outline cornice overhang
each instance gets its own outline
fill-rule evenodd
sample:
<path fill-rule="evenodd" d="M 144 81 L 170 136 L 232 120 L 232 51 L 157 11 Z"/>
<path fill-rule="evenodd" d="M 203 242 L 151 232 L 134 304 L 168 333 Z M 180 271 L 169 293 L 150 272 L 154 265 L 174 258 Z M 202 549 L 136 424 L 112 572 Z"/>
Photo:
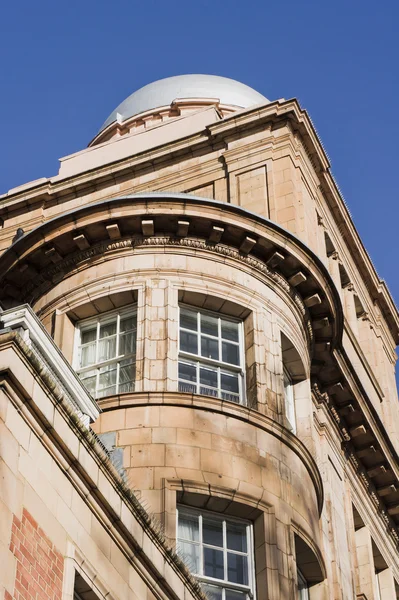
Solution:
<path fill-rule="evenodd" d="M 78 208 L 44 223 L 15 242 L 0 258 L 0 299 L 6 307 L 26 302 L 33 303 L 78 265 L 89 261 L 97 254 L 152 245 L 169 245 L 174 247 L 203 249 L 241 261 L 267 279 L 290 296 L 306 321 L 311 354 L 329 352 L 342 338 L 343 317 L 339 295 L 331 278 L 323 263 L 301 240 L 277 224 L 235 205 L 185 194 L 155 193 L 144 193 L 120 198 L 114 198 Z M 185 234 L 178 230 L 182 221 L 187 223 Z M 145 229 L 143 222 L 153 217 L 152 225 Z"/>

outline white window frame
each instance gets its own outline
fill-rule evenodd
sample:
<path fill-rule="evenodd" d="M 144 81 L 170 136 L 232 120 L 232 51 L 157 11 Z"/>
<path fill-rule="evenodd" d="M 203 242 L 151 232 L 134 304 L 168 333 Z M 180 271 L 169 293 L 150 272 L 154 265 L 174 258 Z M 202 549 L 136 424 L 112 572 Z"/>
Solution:
<path fill-rule="evenodd" d="M 76 323 L 73 356 L 73 362 L 74 368 L 78 375 L 91 371 L 97 371 L 96 376 L 96 384 L 94 398 L 102 398 L 107 396 L 99 396 L 99 384 L 100 368 L 106 366 L 113 364 L 117 364 L 117 374 L 114 395 L 118 394 L 120 384 L 119 380 L 120 366 L 121 361 L 133 358 L 132 362 L 135 371 L 136 365 L 136 352 L 123 355 L 119 355 L 120 329 L 120 323 L 121 319 L 132 317 L 136 317 L 136 343 L 137 341 L 137 310 L 136 306 L 130 306 L 128 307 L 114 310 L 84 319 Z M 85 367 L 80 367 L 81 333 L 86 329 L 93 329 L 94 324 L 96 327 L 96 354 L 98 353 L 98 347 L 100 326 L 109 323 L 114 323 L 116 319 L 116 352 L 115 357 L 102 361 L 97 361 L 98 356 L 96 355 L 96 362 Z M 134 391 L 135 383 L 135 372 L 132 384 L 132 391 Z"/>
<path fill-rule="evenodd" d="M 295 399 L 294 394 L 294 386 L 291 375 L 288 371 L 284 365 L 283 367 L 283 385 L 284 397 L 285 415 L 293 433 L 296 434 L 297 431 L 296 424 Z"/>
<path fill-rule="evenodd" d="M 200 574 L 192 573 L 199 582 L 209 585 L 213 585 L 223 589 L 222 600 L 225 600 L 225 589 L 240 592 L 246 593 L 248 600 L 256 600 L 256 593 L 255 562 L 253 532 L 253 524 L 249 521 L 224 515 L 210 511 L 196 509 L 183 505 L 177 505 L 176 514 L 176 529 L 177 551 L 179 555 L 179 514 L 194 515 L 198 515 L 199 519 L 199 541 L 195 543 L 200 547 L 199 554 Z M 248 564 L 248 585 L 231 582 L 226 579 L 221 580 L 204 575 L 203 554 L 203 546 L 220 551 L 221 547 L 203 543 L 203 532 L 202 523 L 203 517 L 223 523 L 223 542 L 224 572 L 227 573 L 227 545 L 226 522 L 235 523 L 246 526 L 247 552 L 232 551 L 234 553 L 247 556 Z"/>
<path fill-rule="evenodd" d="M 297 568 L 297 575 L 298 593 L 297 598 L 298 596 L 298 600 L 309 600 L 309 590 L 308 583 L 307 581 L 298 567 Z"/>
<path fill-rule="evenodd" d="M 179 332 L 178 350 L 179 358 L 178 363 L 185 363 L 196 367 L 196 383 L 192 382 L 191 385 L 196 385 L 196 394 L 201 394 L 200 388 L 205 386 L 200 384 L 199 370 L 201 366 L 217 368 L 218 386 L 215 390 L 217 391 L 217 395 L 213 396 L 209 394 L 209 396 L 239 404 L 246 405 L 245 380 L 245 355 L 244 340 L 243 321 L 220 313 L 184 304 L 179 304 L 179 322 L 178 326 Z M 239 356 L 239 365 L 237 365 L 201 356 L 201 354 L 194 354 L 181 350 L 180 343 L 180 334 L 181 330 L 197 335 L 197 344 L 198 352 L 201 352 L 201 315 L 208 315 L 214 318 L 218 319 L 218 338 L 205 334 L 209 338 L 217 339 L 219 346 L 219 356 L 222 356 L 221 320 L 234 323 L 238 325 L 238 343 L 231 342 L 238 346 Z M 221 377 L 222 374 L 233 374 L 238 374 L 238 381 L 239 389 L 237 402 L 222 398 Z M 197 319 L 197 332 L 180 327 L 180 317 L 182 311 L 196 313 Z M 180 384 L 179 375 L 178 382 Z M 181 383 L 185 383 L 183 379 Z"/>

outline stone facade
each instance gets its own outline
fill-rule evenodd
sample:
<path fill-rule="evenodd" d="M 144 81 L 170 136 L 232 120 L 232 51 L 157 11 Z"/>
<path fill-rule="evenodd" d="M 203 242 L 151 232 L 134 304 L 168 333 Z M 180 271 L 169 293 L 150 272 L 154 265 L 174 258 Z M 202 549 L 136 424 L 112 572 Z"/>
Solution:
<path fill-rule="evenodd" d="M 395 348 L 399 338 L 399 315 L 385 284 L 379 279 L 355 229 L 329 169 L 328 160 L 306 112 L 294 100 L 270 102 L 240 110 L 217 102 L 211 99 L 178 102 L 111 125 L 84 150 L 62 160 L 59 175 L 16 188 L 1 197 L 0 263 L 2 318 L 0 337 L 0 451 L 2 476 L 0 518 L 0 584 L 5 599 L 84 598 L 190 599 L 203 597 L 197 579 L 212 598 L 275 600 L 306 598 L 313 600 L 393 600 L 399 597 L 399 409 L 395 378 Z M 193 567 L 186 552 L 223 552 L 202 533 L 198 539 L 186 539 L 181 514 L 225 528 L 247 528 L 246 551 L 224 544 L 224 575 L 209 575 L 214 565 L 205 558 Z M 135 350 L 121 352 L 121 346 L 128 316 Z M 248 573 L 241 582 L 228 560 L 247 561 Z M 96 358 L 84 364 L 85 330 Z M 74 372 L 91 379 L 93 401 Z M 112 338 L 119 349 L 114 359 L 104 335 Z M 198 325 L 182 325 L 184 311 L 196 321 Z M 239 353 L 240 360 L 224 358 L 227 351 Z M 194 336 L 197 351 L 183 345 Z"/>

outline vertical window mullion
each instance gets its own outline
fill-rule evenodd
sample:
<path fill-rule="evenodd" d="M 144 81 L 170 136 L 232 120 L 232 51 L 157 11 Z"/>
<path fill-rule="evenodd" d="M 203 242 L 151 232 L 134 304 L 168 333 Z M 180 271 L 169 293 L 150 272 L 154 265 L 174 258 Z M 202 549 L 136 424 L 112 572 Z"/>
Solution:
<path fill-rule="evenodd" d="M 223 545 L 224 575 L 224 580 L 228 582 L 228 576 L 227 555 L 227 527 L 226 520 L 223 520 Z"/>
<path fill-rule="evenodd" d="M 196 380 L 197 394 L 200 394 L 200 363 L 198 360 L 196 363 Z"/>
<path fill-rule="evenodd" d="M 201 314 L 198 310 L 197 313 L 197 356 L 202 356 L 201 334 Z"/>
<path fill-rule="evenodd" d="M 200 557 L 200 566 L 199 570 L 201 576 L 204 576 L 203 555 L 204 554 L 203 549 L 203 538 L 202 525 L 203 527 L 202 518 L 202 514 L 199 514 L 199 537 Z"/>
<path fill-rule="evenodd" d="M 115 354 L 117 358 L 119 355 L 119 346 L 120 328 L 120 314 L 118 313 L 117 317 L 117 321 L 116 326 L 117 324 L 116 331 L 116 343 Z"/>

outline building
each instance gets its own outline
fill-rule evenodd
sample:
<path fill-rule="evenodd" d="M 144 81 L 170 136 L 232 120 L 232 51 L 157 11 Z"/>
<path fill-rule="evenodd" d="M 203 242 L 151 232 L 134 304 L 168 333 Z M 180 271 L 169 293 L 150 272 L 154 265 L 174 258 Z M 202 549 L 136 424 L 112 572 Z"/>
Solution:
<path fill-rule="evenodd" d="M 399 598 L 399 412 L 395 378 L 395 349 L 399 336 L 399 315 L 385 283 L 379 279 L 330 172 L 329 163 L 310 118 L 295 99 L 270 101 L 241 83 L 215 76 L 185 75 L 152 83 L 131 95 L 111 115 L 86 149 L 62 159 L 58 175 L 17 187 L 1 197 L 0 468 L 0 583 L 5 600 L 178 600 L 200 599 L 206 591 L 211 600 L 391 600 Z"/>

